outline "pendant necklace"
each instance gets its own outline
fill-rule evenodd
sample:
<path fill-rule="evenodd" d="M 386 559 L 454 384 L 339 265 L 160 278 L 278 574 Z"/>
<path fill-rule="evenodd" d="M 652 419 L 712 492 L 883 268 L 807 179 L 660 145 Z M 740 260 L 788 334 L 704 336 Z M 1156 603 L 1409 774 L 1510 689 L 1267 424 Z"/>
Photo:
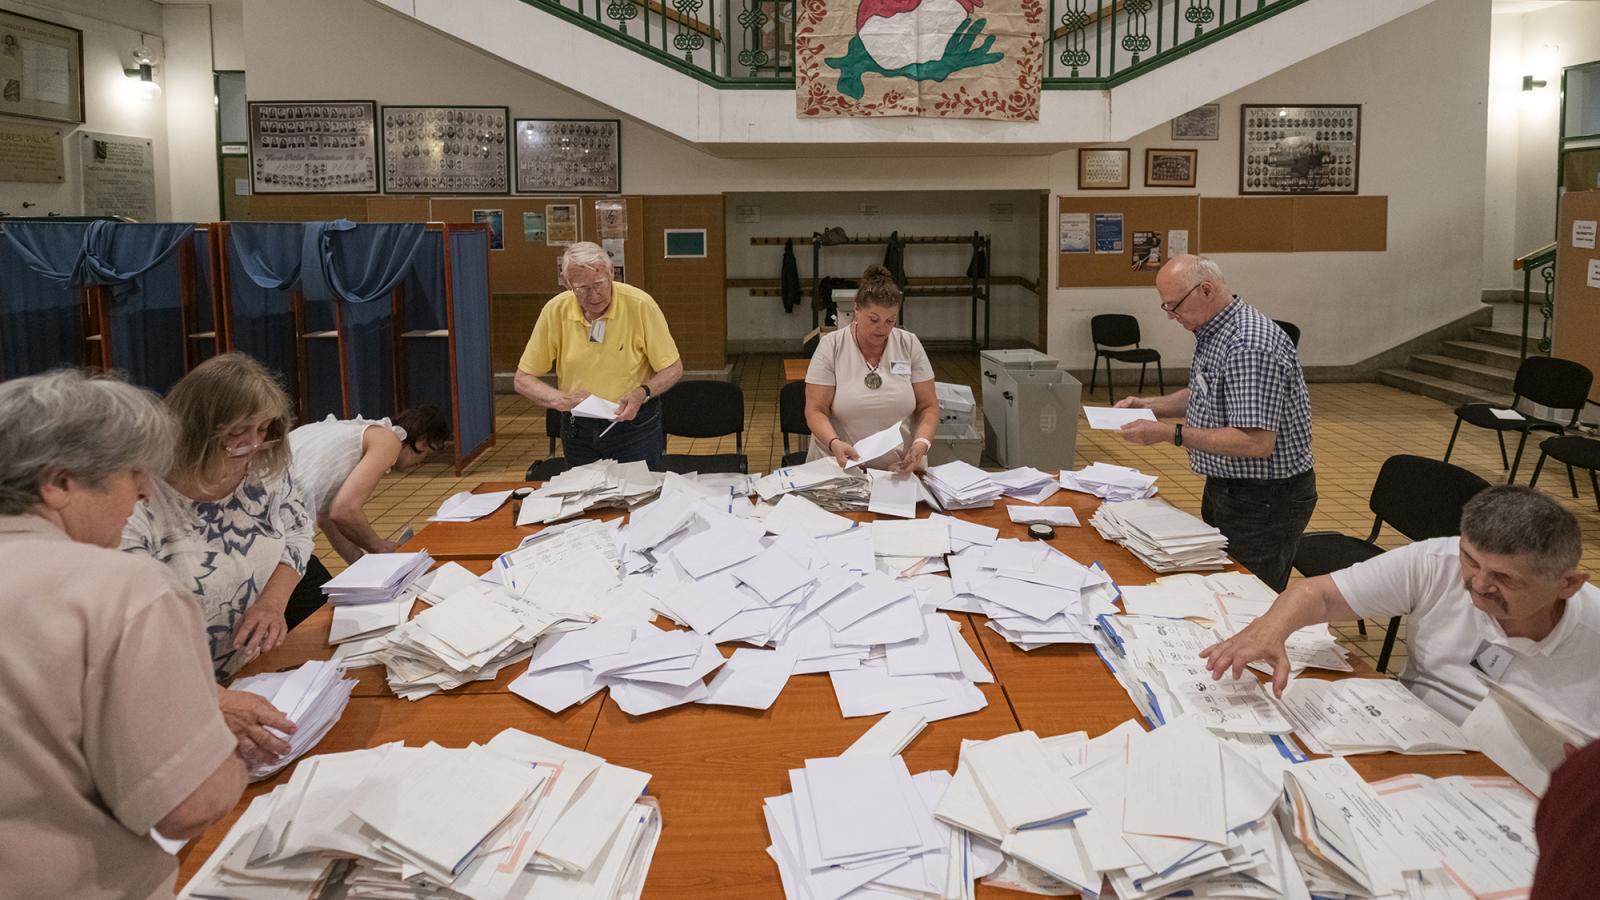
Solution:
<path fill-rule="evenodd" d="M 878 371 L 879 366 L 881 362 L 877 365 L 866 363 L 865 354 L 861 353 L 863 362 L 867 364 L 869 371 L 864 377 L 864 384 L 868 389 L 877 390 L 882 386 L 883 380 Z M 857 340 L 858 353 L 860 349 L 859 340 Z M 852 330 L 854 333 L 854 328 L 852 325 Z"/>

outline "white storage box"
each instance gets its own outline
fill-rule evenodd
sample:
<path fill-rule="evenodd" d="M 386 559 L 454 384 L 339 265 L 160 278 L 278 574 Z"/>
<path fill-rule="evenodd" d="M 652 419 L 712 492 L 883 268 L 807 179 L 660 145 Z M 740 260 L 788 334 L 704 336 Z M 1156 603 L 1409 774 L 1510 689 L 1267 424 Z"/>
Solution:
<path fill-rule="evenodd" d="M 976 402 L 972 389 L 964 385 L 936 382 L 936 393 L 940 411 L 940 426 L 947 424 L 977 425 Z"/>
<path fill-rule="evenodd" d="M 974 425 L 948 425 L 941 423 L 928 452 L 927 460 L 930 467 L 958 460 L 979 467 L 983 451 L 983 440 Z"/>

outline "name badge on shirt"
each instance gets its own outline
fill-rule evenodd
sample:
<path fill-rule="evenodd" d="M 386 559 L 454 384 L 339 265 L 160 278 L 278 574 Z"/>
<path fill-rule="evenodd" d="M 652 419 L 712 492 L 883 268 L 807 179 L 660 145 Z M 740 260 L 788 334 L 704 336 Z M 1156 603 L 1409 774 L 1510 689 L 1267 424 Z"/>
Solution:
<path fill-rule="evenodd" d="M 910 362 L 902 361 L 895 361 L 891 363 L 891 374 L 897 376 L 909 376 L 913 370 Z"/>
<path fill-rule="evenodd" d="M 1472 666 L 1494 682 L 1499 683 L 1502 677 L 1512 661 L 1514 655 L 1507 648 L 1487 640 L 1482 640 L 1471 662 Z"/>
<path fill-rule="evenodd" d="M 605 319 L 599 319 L 591 323 L 588 340 L 595 343 L 603 343 L 605 330 Z"/>

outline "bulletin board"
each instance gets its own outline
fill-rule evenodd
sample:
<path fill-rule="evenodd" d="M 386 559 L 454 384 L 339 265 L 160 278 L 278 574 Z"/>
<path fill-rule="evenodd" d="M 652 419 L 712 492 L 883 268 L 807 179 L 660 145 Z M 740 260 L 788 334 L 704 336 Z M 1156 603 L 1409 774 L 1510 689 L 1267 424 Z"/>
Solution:
<path fill-rule="evenodd" d="M 430 201 L 429 197 L 381 196 L 366 197 L 367 222 L 401 222 L 434 221 L 430 211 Z"/>
<path fill-rule="evenodd" d="M 580 238 L 584 236 L 584 229 L 592 215 L 592 198 L 494 196 L 466 198 L 433 198 L 429 220 L 447 222 L 471 222 L 474 209 L 498 209 L 503 211 L 504 250 L 490 250 L 490 274 L 491 292 L 495 294 L 512 293 L 554 294 L 560 291 L 557 282 L 557 265 L 565 246 L 549 245 L 543 240 L 525 240 L 523 213 L 544 215 L 546 205 L 577 205 Z"/>
<path fill-rule="evenodd" d="M 1561 200 L 1558 230 L 1552 355 L 1581 363 L 1594 372 L 1600 373 L 1600 342 L 1594 336 L 1600 333 L 1600 287 L 1590 286 L 1600 283 L 1600 249 L 1576 246 L 1574 222 L 1600 222 L 1600 191 L 1568 192 Z M 1590 401 L 1600 403 L 1600 389 L 1591 388 Z M 1591 265 L 1596 268 L 1591 282 Z"/>
<path fill-rule="evenodd" d="M 1207 252 L 1287 252 L 1386 251 L 1388 200 L 1387 196 L 1297 196 L 1256 198 L 1214 197 L 1201 199 L 1201 219 L 1204 225 Z"/>
<path fill-rule="evenodd" d="M 1161 260 L 1169 259 L 1170 251 L 1166 244 L 1168 232 L 1175 230 L 1189 231 L 1189 253 L 1203 252 L 1200 241 L 1200 199 L 1199 195 L 1097 196 L 1061 196 L 1057 198 L 1059 214 L 1090 214 L 1092 231 L 1094 214 L 1121 214 L 1123 218 L 1124 247 L 1120 253 L 1094 253 L 1092 234 L 1090 253 L 1059 253 L 1058 287 L 1153 286 L 1158 266 L 1145 270 L 1133 270 L 1133 235 L 1135 231 L 1154 231 L 1162 237 Z"/>

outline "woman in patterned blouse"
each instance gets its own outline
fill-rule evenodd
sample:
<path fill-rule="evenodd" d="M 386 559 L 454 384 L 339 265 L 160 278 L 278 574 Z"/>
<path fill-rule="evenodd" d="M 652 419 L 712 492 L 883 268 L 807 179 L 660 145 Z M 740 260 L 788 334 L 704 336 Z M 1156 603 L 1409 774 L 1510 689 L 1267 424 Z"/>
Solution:
<path fill-rule="evenodd" d="M 313 520 L 288 474 L 289 450 L 285 437 L 291 424 L 290 402 L 274 378 L 257 362 L 236 352 L 208 359 L 179 381 L 165 397 L 182 430 L 176 462 L 165 480 L 155 482 L 151 496 L 136 509 L 123 534 L 123 549 L 150 555 L 169 566 L 199 602 L 217 678 L 229 677 L 251 658 L 280 644 L 287 631 L 284 608 L 306 565 L 313 543 Z"/>

